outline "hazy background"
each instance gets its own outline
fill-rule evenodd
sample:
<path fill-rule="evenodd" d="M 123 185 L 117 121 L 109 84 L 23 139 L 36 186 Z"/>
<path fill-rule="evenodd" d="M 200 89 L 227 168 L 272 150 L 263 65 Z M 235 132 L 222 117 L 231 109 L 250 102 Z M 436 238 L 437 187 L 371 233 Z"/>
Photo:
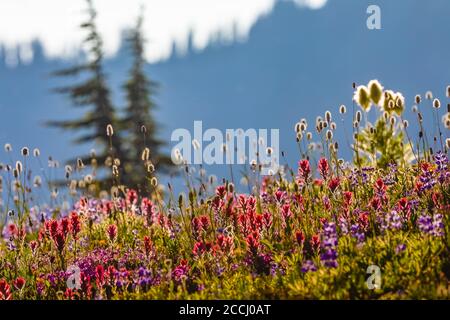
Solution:
<path fill-rule="evenodd" d="M 104 38 L 107 55 L 106 70 L 116 106 L 124 106 L 124 95 L 120 89 L 130 65 L 128 54 L 121 46 L 122 31 L 134 23 L 140 4 L 145 3 L 146 21 L 144 30 L 149 41 L 147 51 L 149 76 L 161 84 L 156 100 L 159 107 L 154 116 L 163 125 L 159 137 L 169 142 L 172 130 L 179 128 L 193 129 L 193 120 L 203 120 L 203 128 L 280 128 L 280 148 L 285 151 L 290 163 L 294 164 L 298 158 L 293 126 L 303 116 L 312 122 L 316 116 L 330 110 L 337 116 L 338 105 L 345 104 L 351 109 L 352 82 L 363 83 L 377 77 L 385 87 L 404 93 L 409 109 L 415 94 L 431 90 L 446 103 L 445 88 L 450 82 L 450 1 L 446 0 L 302 0 L 291 1 L 261 0 L 246 1 L 190 0 L 113 1 L 97 0 L 95 4 L 99 14 L 99 27 Z M 85 35 L 77 28 L 83 17 L 84 1 L 27 0 L 1 0 L 0 6 L 0 145 L 10 142 L 17 151 L 21 146 L 39 147 L 44 156 L 52 155 L 62 161 L 91 149 L 91 145 L 75 146 L 70 143 L 72 134 L 41 126 L 45 120 L 74 118 L 82 111 L 71 107 L 70 101 L 64 97 L 50 93 L 50 88 L 61 84 L 61 79 L 49 78 L 48 73 L 83 58 L 80 40 Z M 372 3 L 381 7 L 382 30 L 368 30 L 366 26 L 367 8 Z M 227 169 L 221 166 L 206 169 L 220 177 L 228 177 Z M 8 161 L 1 149 L 0 161 Z M 349 157 L 348 151 L 342 149 L 343 155 Z"/>

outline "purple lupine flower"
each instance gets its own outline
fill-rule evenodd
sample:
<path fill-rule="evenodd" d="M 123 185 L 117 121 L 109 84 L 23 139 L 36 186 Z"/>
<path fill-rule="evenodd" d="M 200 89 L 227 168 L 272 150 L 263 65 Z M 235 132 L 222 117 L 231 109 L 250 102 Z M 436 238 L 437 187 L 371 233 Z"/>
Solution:
<path fill-rule="evenodd" d="M 332 222 L 325 222 L 323 228 L 323 232 L 321 246 L 322 248 L 320 258 L 322 262 L 325 266 L 334 268 L 337 267 L 337 248 L 338 242 L 336 228 L 335 224 Z"/>
<path fill-rule="evenodd" d="M 438 151 L 434 156 L 434 160 L 437 167 L 436 171 L 438 174 L 438 181 L 441 183 L 445 182 L 450 176 L 450 173 L 447 168 L 448 168 L 448 159 L 446 155 L 446 154 L 441 151 Z"/>
<path fill-rule="evenodd" d="M 432 171 L 428 170 L 428 165 L 426 168 L 422 167 L 422 172 L 420 176 L 419 175 L 419 179 L 422 184 L 419 191 L 422 192 L 434 188 L 432 187 L 436 184 L 436 180 L 434 179 Z"/>
<path fill-rule="evenodd" d="M 138 273 L 139 277 L 143 277 L 146 273 L 146 271 L 144 267 L 140 267 L 138 270 Z"/>
<path fill-rule="evenodd" d="M 398 254 L 404 251 L 405 249 L 406 251 L 406 245 L 404 244 L 399 244 L 395 249 L 395 253 Z"/>
<path fill-rule="evenodd" d="M 216 274 L 220 277 L 223 274 L 225 270 L 225 268 L 219 264 L 217 264 Z"/>
<path fill-rule="evenodd" d="M 172 271 L 172 276 L 175 280 L 175 281 L 179 282 L 185 279 L 187 279 L 188 275 L 189 267 L 187 264 L 187 261 L 183 260 L 182 260 L 180 264 Z"/>
<path fill-rule="evenodd" d="M 353 224 L 350 229 L 351 236 L 357 239 L 358 243 L 360 243 L 364 242 L 365 238 L 365 234 L 363 228 L 358 224 Z"/>
<path fill-rule="evenodd" d="M 395 177 L 398 169 L 396 163 L 389 163 L 388 166 L 389 170 L 387 175 L 384 177 L 383 181 L 385 185 L 391 185 L 395 184 Z"/>
<path fill-rule="evenodd" d="M 349 233 L 348 224 L 347 220 L 343 217 L 339 217 L 338 222 L 339 220 L 339 224 L 340 230 L 342 234 L 347 235 Z"/>
<path fill-rule="evenodd" d="M 403 225 L 403 219 L 399 213 L 395 210 L 393 210 L 391 211 L 390 220 L 390 225 L 391 229 L 401 229 Z"/>
<path fill-rule="evenodd" d="M 266 192 L 262 192 L 260 197 L 262 202 L 262 203 L 267 204 L 273 204 L 275 202 L 275 198 L 271 195 L 270 195 Z"/>
<path fill-rule="evenodd" d="M 408 201 L 410 202 L 409 203 L 410 209 L 414 211 L 417 210 L 417 209 L 419 205 L 419 200 L 417 199 L 412 199 Z"/>
<path fill-rule="evenodd" d="M 431 216 L 427 215 L 421 215 L 417 221 L 418 225 L 420 231 L 427 234 L 431 233 L 433 229 L 433 220 Z"/>
<path fill-rule="evenodd" d="M 382 221 L 381 226 L 382 230 L 398 230 L 403 228 L 403 224 L 404 222 L 402 216 L 395 210 L 390 211 L 392 212 L 388 212 L 384 214 L 384 219 L 382 219 Z"/>
<path fill-rule="evenodd" d="M 43 292 L 45 288 L 45 283 L 42 281 L 37 281 L 36 284 L 36 290 L 38 295 L 41 296 L 42 296 Z"/>
<path fill-rule="evenodd" d="M 353 168 L 355 169 L 352 169 L 348 177 L 348 181 L 349 180 L 352 187 L 356 186 L 358 183 L 359 182 L 358 175 L 359 170 L 357 168 Z"/>
<path fill-rule="evenodd" d="M 420 231 L 426 234 L 432 235 L 433 236 L 440 237 L 444 235 L 444 230 L 443 215 L 441 214 L 434 214 L 433 216 L 427 215 L 421 215 L 418 220 L 417 223 Z"/>
<path fill-rule="evenodd" d="M 444 236 L 444 230 L 443 215 L 441 214 L 435 214 L 433 218 L 433 229 L 432 234 L 439 237 L 442 236 Z"/>
<path fill-rule="evenodd" d="M 305 273 L 310 271 L 315 272 L 313 271 L 317 271 L 317 268 L 311 260 L 306 260 L 303 264 L 301 270 L 301 271 Z"/>

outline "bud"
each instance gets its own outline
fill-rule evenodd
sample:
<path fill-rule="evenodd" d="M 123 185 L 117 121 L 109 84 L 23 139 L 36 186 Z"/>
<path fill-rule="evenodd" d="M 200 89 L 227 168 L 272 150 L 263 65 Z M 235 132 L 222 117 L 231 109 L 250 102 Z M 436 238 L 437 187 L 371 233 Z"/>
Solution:
<path fill-rule="evenodd" d="M 435 109 L 439 109 L 441 105 L 440 102 L 440 100 L 436 98 L 436 99 L 433 100 L 433 106 Z"/>
<path fill-rule="evenodd" d="M 112 168 L 112 172 L 113 176 L 117 177 L 118 175 L 119 177 L 119 170 L 117 166 L 115 165 L 113 165 Z"/>
<path fill-rule="evenodd" d="M 332 122 L 331 121 L 331 116 L 332 118 L 331 113 L 330 111 L 326 111 L 325 114 L 325 118 L 328 123 Z"/>
<path fill-rule="evenodd" d="M 420 104 L 421 102 L 421 96 L 420 95 L 416 95 L 415 98 L 415 102 L 416 104 Z"/>
<path fill-rule="evenodd" d="M 331 122 L 330 127 L 332 130 L 336 130 L 336 128 L 337 126 L 335 122 Z"/>
<path fill-rule="evenodd" d="M 333 136 L 333 134 L 331 130 L 327 130 L 326 135 L 327 140 L 332 140 Z"/>
<path fill-rule="evenodd" d="M 369 111 L 370 109 L 371 103 L 371 99 L 370 95 L 369 90 L 367 87 L 363 86 L 358 86 L 354 94 L 353 100 L 365 111 Z"/>
<path fill-rule="evenodd" d="M 10 143 L 6 143 L 4 146 L 4 148 L 6 152 L 10 152 L 12 151 L 12 147 Z"/>
<path fill-rule="evenodd" d="M 141 160 L 143 161 L 147 161 L 149 160 L 150 150 L 147 146 L 142 152 L 141 156 Z"/>
<path fill-rule="evenodd" d="M 375 105 L 379 105 L 380 102 L 382 97 L 383 92 L 383 88 L 381 84 L 377 81 L 379 80 L 371 80 L 368 85 L 369 93 L 370 93 L 370 97 L 372 101 Z"/>
<path fill-rule="evenodd" d="M 25 157 L 29 155 L 29 149 L 27 147 L 23 147 L 21 150 L 22 157 L 23 156 Z"/>
<path fill-rule="evenodd" d="M 16 169 L 20 175 L 21 171 L 22 173 L 22 163 L 19 161 L 17 161 L 16 164 Z"/>
<path fill-rule="evenodd" d="M 108 138 L 109 137 L 113 136 L 114 133 L 113 128 L 111 124 L 108 124 L 106 130 Z"/>
<path fill-rule="evenodd" d="M 396 122 L 396 118 L 393 116 L 390 117 L 390 122 L 391 126 L 394 126 Z"/>
<path fill-rule="evenodd" d="M 78 158 L 77 161 L 77 168 L 80 169 L 84 168 L 84 164 L 81 158 Z"/>

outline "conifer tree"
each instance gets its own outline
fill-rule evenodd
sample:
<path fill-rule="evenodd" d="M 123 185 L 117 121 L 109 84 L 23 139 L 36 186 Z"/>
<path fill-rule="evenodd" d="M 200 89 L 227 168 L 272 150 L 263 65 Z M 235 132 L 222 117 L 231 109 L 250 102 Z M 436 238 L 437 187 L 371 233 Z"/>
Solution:
<path fill-rule="evenodd" d="M 149 79 L 144 70 L 146 63 L 144 56 L 144 51 L 145 39 L 142 30 L 142 25 L 143 19 L 141 14 L 138 19 L 135 27 L 129 33 L 127 39 L 127 43 L 131 51 L 133 61 L 129 74 L 129 78 L 124 85 L 127 101 L 127 105 L 125 109 L 125 116 L 122 120 L 122 126 L 128 130 L 128 143 L 127 154 L 128 156 L 124 165 L 125 173 L 125 177 L 127 185 L 138 189 L 147 189 L 148 182 L 150 171 L 149 166 L 164 172 L 170 171 L 172 164 L 170 157 L 161 153 L 161 148 L 164 144 L 157 137 L 158 124 L 154 120 L 152 113 L 155 108 L 155 104 L 152 98 L 157 87 L 156 83 Z M 150 151 L 148 161 L 146 158 L 144 150 Z"/>
<path fill-rule="evenodd" d="M 78 143 L 96 142 L 96 162 L 99 167 L 105 166 L 105 162 L 111 162 L 112 159 L 125 157 L 123 150 L 122 141 L 117 131 L 112 136 L 108 136 L 106 130 L 110 123 L 114 129 L 117 123 L 115 110 L 110 98 L 110 93 L 103 68 L 103 58 L 104 56 L 102 39 L 98 32 L 96 24 L 96 19 L 97 13 L 91 0 L 86 0 L 88 7 L 87 11 L 88 15 L 88 20 L 79 27 L 87 33 L 84 42 L 88 49 L 88 53 L 86 61 L 73 67 L 57 71 L 53 73 L 55 76 L 68 77 L 81 76 L 85 81 L 70 86 L 62 87 L 55 89 L 56 92 L 68 95 L 75 106 L 87 108 L 87 110 L 81 119 L 62 121 L 49 121 L 46 125 L 74 131 L 83 132 L 82 135 L 77 137 L 73 142 Z M 81 158 L 86 164 L 91 160 L 91 156 L 86 156 Z"/>

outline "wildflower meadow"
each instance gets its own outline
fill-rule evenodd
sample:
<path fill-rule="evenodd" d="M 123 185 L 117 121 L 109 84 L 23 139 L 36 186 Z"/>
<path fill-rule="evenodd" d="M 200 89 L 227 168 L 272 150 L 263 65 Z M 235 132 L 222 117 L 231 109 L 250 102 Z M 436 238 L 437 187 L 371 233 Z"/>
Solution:
<path fill-rule="evenodd" d="M 294 128 L 291 143 L 298 143 L 298 163 L 291 167 L 281 157 L 279 170 L 268 175 L 260 175 L 262 164 L 256 158 L 244 174 L 249 192 L 244 192 L 227 177 L 215 181 L 194 165 L 180 164 L 176 166 L 185 182 L 185 192 L 176 195 L 170 184 L 162 188 L 156 167 L 148 161 L 151 148 L 143 147 L 138 164 L 145 168 L 146 186 L 140 190 L 126 186 L 126 172 L 121 170 L 121 160 L 110 153 L 105 173 L 95 170 L 95 153 L 88 159 L 79 159 L 72 165 L 67 165 L 59 178 L 52 175 L 56 161 L 41 159 L 40 150 L 6 144 L 0 171 L 1 184 L 0 299 L 84 299 L 88 300 L 127 299 L 448 299 L 450 295 L 450 186 L 449 148 L 450 106 L 446 111 L 445 102 L 450 98 L 450 86 L 441 100 L 430 92 L 405 99 L 401 93 L 386 89 L 375 79 L 366 85 L 353 85 L 354 93 L 351 106 L 343 105 L 309 123 L 305 118 L 294 124 L 287 118 L 285 123 Z M 425 126 L 423 109 L 432 110 L 435 127 Z M 110 124 L 104 128 L 104 138 L 112 140 L 118 130 Z M 339 150 L 348 142 L 352 156 L 342 159 Z M 346 129 L 346 140 L 338 141 L 335 132 L 340 126 Z M 43 174 L 37 175 L 28 168 L 33 164 L 40 167 Z M 111 177 L 109 185 L 99 181 L 101 174 Z M 21 155 L 12 157 L 17 146 Z M 405 120 L 407 113 L 413 120 Z"/>

